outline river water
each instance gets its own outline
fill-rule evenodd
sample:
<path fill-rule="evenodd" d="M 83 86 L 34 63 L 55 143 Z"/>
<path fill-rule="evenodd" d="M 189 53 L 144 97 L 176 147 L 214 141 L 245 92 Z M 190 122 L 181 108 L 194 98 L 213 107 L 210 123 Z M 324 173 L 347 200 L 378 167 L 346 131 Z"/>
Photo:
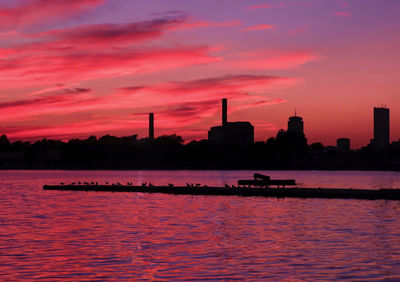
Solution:
<path fill-rule="evenodd" d="M 252 172 L 246 171 L 0 171 L 0 281 L 30 280 L 53 281 L 61 280 L 80 281 L 143 280 L 169 281 L 218 280 L 274 281 L 357 280 L 365 281 L 386 279 L 400 282 L 400 202 L 356 200 L 238 197 L 234 196 L 197 196 L 131 193 L 44 191 L 41 185 L 75 181 L 124 182 L 163 184 L 170 183 L 178 184 L 197 183 L 212 185 L 235 184 L 238 179 L 252 178 Z M 259 171 L 275 178 L 294 178 L 304 187 L 400 188 L 400 172 L 371 172 Z"/>

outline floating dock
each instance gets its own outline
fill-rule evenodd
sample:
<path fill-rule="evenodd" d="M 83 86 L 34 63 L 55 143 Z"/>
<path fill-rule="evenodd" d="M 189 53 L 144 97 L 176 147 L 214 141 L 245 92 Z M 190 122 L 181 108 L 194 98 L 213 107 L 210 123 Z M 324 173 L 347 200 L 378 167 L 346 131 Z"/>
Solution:
<path fill-rule="evenodd" d="M 288 197 L 304 198 L 355 199 L 378 200 L 400 200 L 400 189 L 381 189 L 377 190 L 359 189 L 314 188 L 256 188 L 234 187 L 181 186 L 145 186 L 123 185 L 90 185 L 44 185 L 42 189 L 47 190 L 80 191 L 115 192 L 128 192 L 151 193 L 163 193 L 181 195 L 215 195 L 238 196 L 250 196 L 273 197 L 283 198 Z"/>

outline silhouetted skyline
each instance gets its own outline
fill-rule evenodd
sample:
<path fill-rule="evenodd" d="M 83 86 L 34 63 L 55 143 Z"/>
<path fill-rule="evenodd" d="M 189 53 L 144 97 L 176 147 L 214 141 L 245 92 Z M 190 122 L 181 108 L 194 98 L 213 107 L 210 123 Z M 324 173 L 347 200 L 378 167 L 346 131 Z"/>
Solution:
<path fill-rule="evenodd" d="M 140 136 L 148 136 L 148 112 L 157 113 L 157 136 L 179 132 L 185 140 L 206 139 L 209 127 L 220 125 L 220 107 L 215 107 L 222 97 L 230 100 L 229 115 L 231 121 L 244 120 L 253 123 L 255 141 L 262 141 L 274 136 L 280 128 L 286 129 L 288 115 L 296 106 L 305 121 L 307 138 L 311 142 L 335 145 L 337 137 L 350 137 L 353 148 L 358 148 L 370 142 L 372 129 L 370 108 L 384 103 L 390 107 L 392 121 L 400 120 L 398 33 L 400 26 L 399 11 L 400 5 L 397 0 L 387 0 L 384 5 L 375 0 L 335 2 L 287 0 L 279 5 L 257 1 L 205 0 L 200 3 L 180 0 L 171 2 L 162 0 L 147 1 L 103 0 L 46 1 L 38 0 L 2 0 L 0 10 L 0 78 L 0 134 L 5 134 L 12 140 L 23 140 L 87 138 L 92 135 L 101 136 L 105 135 L 126 136 L 134 132 Z M 400 139 L 400 127 L 391 127 L 391 141 Z"/>

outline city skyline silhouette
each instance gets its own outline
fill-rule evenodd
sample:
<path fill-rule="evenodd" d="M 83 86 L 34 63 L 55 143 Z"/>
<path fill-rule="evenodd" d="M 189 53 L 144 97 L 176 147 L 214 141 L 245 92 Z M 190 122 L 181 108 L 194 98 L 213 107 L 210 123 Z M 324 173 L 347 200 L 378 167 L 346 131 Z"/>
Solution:
<path fill-rule="evenodd" d="M 360 148 L 369 142 L 372 137 L 371 108 L 385 103 L 391 110 L 391 118 L 394 122 L 400 119 L 397 46 L 398 40 L 396 30 L 400 27 L 397 2 L 391 0 L 380 6 L 372 0 L 364 4 L 354 1 L 330 3 L 287 1 L 278 5 L 256 1 L 202 1 L 201 5 L 182 1 L 167 4 L 159 0 L 146 3 L 100 0 L 49 1 L 44 7 L 41 0 L 28 0 L 18 1 L 4 0 L 0 9 L 0 54 L 2 58 L 0 65 L 0 133 L 8 136 L 10 140 L 36 141 L 44 138 L 63 140 L 107 135 L 128 136 L 134 133 L 145 137 L 148 132 L 148 112 L 157 113 L 158 135 L 168 135 L 178 132 L 186 140 L 207 139 L 208 128 L 219 125 L 220 107 L 216 106 L 222 97 L 230 100 L 229 115 L 232 120 L 252 121 L 255 141 L 264 141 L 286 126 L 288 116 L 295 108 L 306 122 L 305 132 L 310 143 L 320 142 L 335 146 L 337 138 L 350 137 L 352 148 Z M 400 140 L 400 128 L 392 125 L 390 141 Z M 376 12 L 370 15 L 370 6 Z"/>

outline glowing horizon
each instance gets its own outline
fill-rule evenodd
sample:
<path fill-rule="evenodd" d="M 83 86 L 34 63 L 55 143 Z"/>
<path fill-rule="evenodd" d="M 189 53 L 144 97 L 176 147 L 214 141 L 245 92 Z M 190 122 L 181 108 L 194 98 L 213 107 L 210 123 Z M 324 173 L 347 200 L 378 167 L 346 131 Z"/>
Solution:
<path fill-rule="evenodd" d="M 177 133 L 187 141 L 194 139 L 207 139 L 207 129 L 220 123 L 220 98 L 229 98 L 229 121 L 249 121 L 255 126 L 255 139 L 260 142 L 275 136 L 280 128 L 287 129 L 287 119 L 297 110 L 298 115 L 303 117 L 308 143 L 321 142 L 325 145 L 335 145 L 336 139 L 346 137 L 351 139 L 352 149 L 367 145 L 373 136 L 373 107 L 385 105 L 390 109 L 391 141 L 400 140 L 399 56 L 398 51 L 400 36 L 398 32 L 400 5 L 396 0 L 381 2 L 374 0 L 332 1 L 326 4 L 319 1 L 260 1 L 246 0 L 197 1 L 177 0 L 172 3 L 160 0 L 148 2 L 113 0 L 5 0 L 0 7 L 0 134 L 6 134 L 11 140 L 68 139 L 110 134 L 120 136 L 138 134 L 140 138 L 148 135 L 148 112 L 155 112 L 155 136 Z"/>

